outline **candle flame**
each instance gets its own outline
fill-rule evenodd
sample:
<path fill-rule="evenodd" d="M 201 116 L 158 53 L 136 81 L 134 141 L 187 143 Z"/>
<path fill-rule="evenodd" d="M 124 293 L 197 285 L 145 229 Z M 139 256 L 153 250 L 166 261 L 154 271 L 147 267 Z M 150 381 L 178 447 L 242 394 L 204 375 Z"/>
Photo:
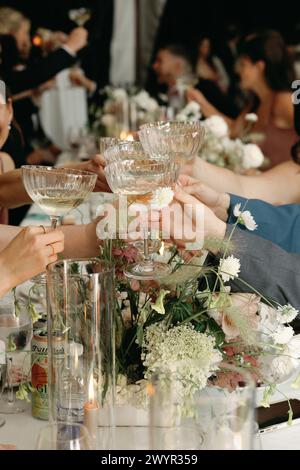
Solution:
<path fill-rule="evenodd" d="M 94 390 L 94 386 L 93 375 L 91 374 L 89 383 L 88 392 L 88 398 L 90 403 L 93 403 L 94 401 L 95 395 Z"/>
<path fill-rule="evenodd" d="M 164 254 L 165 248 L 165 244 L 162 240 L 161 245 L 159 252 L 160 256 L 163 256 Z"/>
<path fill-rule="evenodd" d="M 147 393 L 149 397 L 151 397 L 155 395 L 155 390 L 154 386 L 150 383 L 148 383 L 146 387 Z"/>
<path fill-rule="evenodd" d="M 132 133 L 124 131 L 123 130 L 120 134 L 120 139 L 123 140 L 129 141 L 133 142 L 134 141 L 134 137 L 133 137 Z"/>

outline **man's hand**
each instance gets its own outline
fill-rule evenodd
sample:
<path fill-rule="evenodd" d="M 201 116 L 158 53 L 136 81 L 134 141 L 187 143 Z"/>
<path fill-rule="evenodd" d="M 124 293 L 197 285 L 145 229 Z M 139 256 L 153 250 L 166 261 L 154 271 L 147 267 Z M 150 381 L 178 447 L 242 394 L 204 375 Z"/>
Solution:
<path fill-rule="evenodd" d="M 88 33 L 86 29 L 82 27 L 78 27 L 74 29 L 73 29 L 69 35 L 68 39 L 65 44 L 68 47 L 75 53 L 76 53 L 87 45 Z"/>

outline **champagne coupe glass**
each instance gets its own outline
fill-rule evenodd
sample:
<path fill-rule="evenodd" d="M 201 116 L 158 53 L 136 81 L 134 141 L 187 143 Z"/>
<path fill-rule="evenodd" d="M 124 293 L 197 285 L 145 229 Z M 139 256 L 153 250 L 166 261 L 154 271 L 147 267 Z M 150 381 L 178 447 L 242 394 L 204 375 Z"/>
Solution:
<path fill-rule="evenodd" d="M 1 309 L 0 314 L 0 341 L 5 342 L 6 356 L 6 366 L 5 368 L 1 366 L 1 375 L 3 374 L 1 382 L 1 391 L 0 412 L 4 414 L 14 414 L 24 412 L 23 402 L 16 401 L 13 388 L 15 383 L 13 365 L 14 355 L 23 350 L 29 342 L 31 335 L 32 327 L 32 323 L 26 308 L 22 308 L 18 315 L 15 314 L 12 305 L 10 312 Z M 6 382 L 7 384 L 7 394 L 2 393 Z M 23 372 L 21 370 L 21 381 Z"/>
<path fill-rule="evenodd" d="M 40 206 L 42 210 L 48 214 L 51 220 L 51 227 L 55 229 L 60 218 L 66 214 L 72 209 L 78 207 L 93 190 L 96 182 L 97 176 L 92 173 L 80 170 L 76 170 L 70 169 L 27 165 L 22 167 L 22 177 L 25 188 L 32 200 Z"/>
<path fill-rule="evenodd" d="M 105 158 L 108 163 L 104 170 L 106 175 L 107 181 L 111 189 L 115 194 L 127 196 L 127 201 L 129 205 L 134 203 L 144 205 L 144 208 L 151 207 L 151 199 L 154 191 L 172 187 L 175 183 L 176 179 L 176 169 L 173 163 L 167 158 L 154 158 L 144 152 L 140 143 L 136 142 L 126 142 L 108 149 L 105 153 Z M 153 262 L 149 250 L 148 228 L 143 227 L 144 248 L 143 261 L 134 265 L 125 272 L 126 276 L 133 279 L 144 280 L 158 279 L 167 276 L 171 271 L 171 267 L 163 263 Z"/>
<path fill-rule="evenodd" d="M 24 187 L 33 201 L 38 204 L 43 211 L 50 216 L 51 223 L 51 227 L 55 229 L 60 218 L 65 215 L 71 210 L 79 206 L 93 190 L 98 176 L 87 171 L 79 170 L 39 166 L 34 166 L 26 165 L 21 167 Z M 38 276 L 34 278 L 35 283 L 45 284 L 45 277 Z"/>
<path fill-rule="evenodd" d="M 70 10 L 68 15 L 70 20 L 77 24 L 77 26 L 82 27 L 90 20 L 91 16 L 91 10 L 87 8 L 81 8 L 77 9 L 74 9 Z"/>
<path fill-rule="evenodd" d="M 54 422 L 43 427 L 39 433 L 36 444 L 36 450 L 92 450 L 91 437 L 87 429 L 84 425 L 75 423 L 63 422 L 56 423 Z"/>
<path fill-rule="evenodd" d="M 171 158 L 180 166 L 187 163 L 190 160 L 196 155 L 197 155 L 203 143 L 205 134 L 205 129 L 203 125 L 198 122 L 192 122 L 162 121 L 160 122 L 149 123 L 140 127 L 139 136 L 141 142 L 144 148 L 145 152 L 156 158 L 167 156 Z"/>
<path fill-rule="evenodd" d="M 127 142 L 124 140 L 119 138 L 113 137 L 101 137 L 99 140 L 99 150 L 101 155 L 104 156 L 105 153 L 107 149 L 108 149 L 124 142 Z"/>

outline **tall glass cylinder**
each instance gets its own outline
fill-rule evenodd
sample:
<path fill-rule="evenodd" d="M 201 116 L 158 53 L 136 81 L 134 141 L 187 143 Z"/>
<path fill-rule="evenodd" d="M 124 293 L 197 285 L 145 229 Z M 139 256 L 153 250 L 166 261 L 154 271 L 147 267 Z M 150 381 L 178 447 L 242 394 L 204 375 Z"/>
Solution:
<path fill-rule="evenodd" d="M 240 368 L 236 368 L 230 365 L 225 365 L 217 371 L 218 385 L 214 384 L 214 378 L 206 385 L 201 385 L 202 365 L 201 361 L 193 360 L 188 360 L 164 365 L 153 373 L 148 392 L 150 396 L 150 420 L 151 448 L 157 450 L 252 450 L 254 433 L 255 395 L 254 382 L 248 372 Z"/>
<path fill-rule="evenodd" d="M 113 427 L 114 421 L 113 416 L 115 387 L 114 286 L 114 273 L 111 266 L 97 259 L 89 260 L 61 260 L 47 267 L 48 328 L 49 368 L 49 419 L 58 422 L 65 422 L 84 423 L 92 436 L 97 434 L 96 429 L 99 424 Z M 105 409 L 107 413 L 106 423 L 99 423 L 100 412 Z"/>

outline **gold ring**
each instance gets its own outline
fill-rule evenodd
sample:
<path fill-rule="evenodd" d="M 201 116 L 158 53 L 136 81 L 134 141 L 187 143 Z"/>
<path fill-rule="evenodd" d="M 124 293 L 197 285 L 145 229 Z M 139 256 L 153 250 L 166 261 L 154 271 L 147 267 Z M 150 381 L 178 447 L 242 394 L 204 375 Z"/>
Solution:
<path fill-rule="evenodd" d="M 52 244 L 50 244 L 48 245 L 52 248 L 52 252 L 51 257 L 55 255 L 55 250 Z"/>
<path fill-rule="evenodd" d="M 42 227 L 45 235 L 47 232 L 46 231 L 46 227 L 45 229 L 44 225 L 40 225 L 41 229 Z"/>

